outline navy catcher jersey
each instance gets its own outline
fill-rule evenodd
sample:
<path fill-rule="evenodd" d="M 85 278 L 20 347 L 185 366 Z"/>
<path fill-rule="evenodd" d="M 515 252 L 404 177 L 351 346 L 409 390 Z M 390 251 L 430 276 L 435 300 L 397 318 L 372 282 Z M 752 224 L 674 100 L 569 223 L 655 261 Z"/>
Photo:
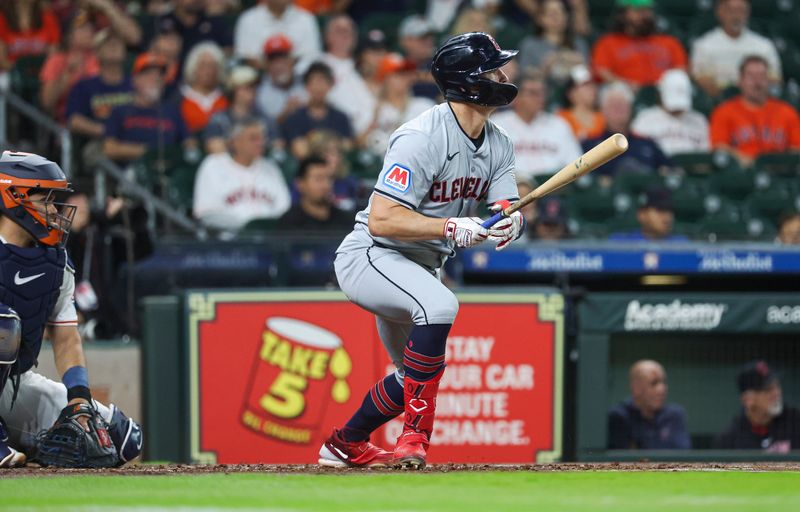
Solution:
<path fill-rule="evenodd" d="M 74 306 L 71 301 L 74 288 L 73 271 L 67 265 L 68 260 L 65 249 L 41 246 L 31 247 L 20 247 L 0 241 L 0 301 L 13 308 L 20 316 L 22 328 L 22 341 L 13 373 L 23 373 L 35 365 L 40 351 L 44 329 L 48 323 L 60 323 L 59 318 L 65 318 L 61 311 L 71 309 L 74 314 Z M 70 320 L 76 325 L 77 320 L 76 316 Z M 71 316 L 69 312 L 65 316 Z"/>
<path fill-rule="evenodd" d="M 430 109 L 398 128 L 391 137 L 383 166 L 367 208 L 357 214 L 354 235 L 360 239 L 367 237 L 379 245 L 398 250 L 410 259 L 430 268 L 438 268 L 453 251 L 454 242 L 443 237 L 435 240 L 411 242 L 370 236 L 367 226 L 372 199 L 376 194 L 387 198 L 426 216 L 441 218 L 471 216 L 481 200 L 491 203 L 501 200 L 517 200 L 518 192 L 514 173 L 515 161 L 512 142 L 506 133 L 489 120 L 486 124 L 483 142 L 477 147 L 461 128 L 449 104 L 443 103 Z M 340 248 L 345 251 L 349 236 Z"/>

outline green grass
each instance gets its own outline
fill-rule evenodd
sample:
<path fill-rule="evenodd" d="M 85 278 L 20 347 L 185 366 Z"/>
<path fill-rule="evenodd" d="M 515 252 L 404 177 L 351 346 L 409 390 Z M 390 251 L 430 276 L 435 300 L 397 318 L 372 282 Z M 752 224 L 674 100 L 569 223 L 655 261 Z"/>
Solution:
<path fill-rule="evenodd" d="M 115 508 L 146 509 L 255 509 L 273 511 L 470 511 L 504 512 L 518 510 L 542 512 L 550 511 L 613 512 L 642 511 L 652 512 L 663 511 L 783 511 L 800 510 L 800 473 L 778 472 L 753 473 L 739 472 L 591 472 L 534 473 L 473 472 L 469 473 L 299 475 L 233 474 L 161 476 L 71 476 L 13 478 L 0 480 L 0 509 L 20 511 L 37 510 L 110 510 Z"/>

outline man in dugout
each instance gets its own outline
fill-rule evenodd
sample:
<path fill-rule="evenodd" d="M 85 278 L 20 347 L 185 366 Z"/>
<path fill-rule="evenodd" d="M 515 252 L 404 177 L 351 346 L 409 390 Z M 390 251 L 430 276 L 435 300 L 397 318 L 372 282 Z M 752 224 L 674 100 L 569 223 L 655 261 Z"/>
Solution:
<path fill-rule="evenodd" d="M 778 377 L 763 360 L 747 363 L 740 372 L 737 379 L 742 406 L 742 410 L 731 422 L 728 428 L 714 440 L 713 447 L 719 449 L 740 449 L 763 450 L 773 453 L 783 453 L 800 449 L 800 410 L 784 405 L 781 386 Z"/>

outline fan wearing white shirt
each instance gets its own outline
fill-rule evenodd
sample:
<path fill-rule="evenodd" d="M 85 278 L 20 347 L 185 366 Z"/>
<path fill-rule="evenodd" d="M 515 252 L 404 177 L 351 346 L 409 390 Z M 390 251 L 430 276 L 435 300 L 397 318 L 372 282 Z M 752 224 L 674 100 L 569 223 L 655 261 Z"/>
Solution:
<path fill-rule="evenodd" d="M 294 50 L 293 56 L 306 63 L 313 61 L 321 52 L 321 44 L 319 30 L 315 17 L 304 9 L 292 5 L 292 0 L 259 0 L 259 4 L 244 11 L 237 20 L 234 32 L 234 52 L 237 57 L 253 61 L 252 65 L 256 64 L 261 60 L 264 44 L 269 37 L 275 34 L 282 33 L 291 39 Z"/>
<path fill-rule="evenodd" d="M 716 96 L 723 90 L 738 83 L 740 64 L 745 56 L 756 55 L 764 57 L 769 64 L 770 81 L 780 82 L 782 74 L 780 60 L 775 46 L 771 40 L 748 29 L 747 25 L 750 15 L 750 0 L 717 0 L 715 12 L 720 25 L 700 37 L 693 44 L 691 54 L 691 66 L 692 76 L 709 95 Z"/>
<path fill-rule="evenodd" d="M 356 67 L 354 53 L 357 40 L 357 29 L 352 19 L 346 13 L 331 17 L 326 25 L 324 34 L 326 51 L 321 60 L 331 68 L 334 78 L 334 85 L 327 97 L 330 104 L 347 115 L 356 135 L 360 135 L 367 130 L 372 120 L 377 100 Z"/>
<path fill-rule="evenodd" d="M 251 220 L 258 218 L 278 218 L 289 209 L 291 202 L 289 190 L 280 170 L 276 165 L 262 156 L 266 145 L 266 135 L 262 121 L 252 118 L 235 123 L 230 138 L 230 153 L 209 154 L 201 164 L 196 177 L 194 189 L 194 216 L 207 226 L 229 232 L 235 232 Z"/>
<path fill-rule="evenodd" d="M 545 111 L 547 93 L 544 81 L 539 74 L 525 74 L 519 84 L 519 94 L 511 106 L 513 108 L 496 114 L 490 118 L 494 123 L 506 131 L 513 143 L 516 160 L 515 172 L 518 181 L 529 181 L 537 175 L 553 173 L 579 157 L 582 153 L 581 147 L 568 123 L 558 116 Z"/>
<path fill-rule="evenodd" d="M 686 72 L 680 69 L 672 69 L 664 73 L 658 83 L 660 104 L 640 111 L 632 122 L 631 130 L 639 135 L 653 139 L 667 156 L 681 153 L 709 151 L 710 147 L 708 121 L 702 113 L 692 110 L 692 93 L 690 80 Z"/>

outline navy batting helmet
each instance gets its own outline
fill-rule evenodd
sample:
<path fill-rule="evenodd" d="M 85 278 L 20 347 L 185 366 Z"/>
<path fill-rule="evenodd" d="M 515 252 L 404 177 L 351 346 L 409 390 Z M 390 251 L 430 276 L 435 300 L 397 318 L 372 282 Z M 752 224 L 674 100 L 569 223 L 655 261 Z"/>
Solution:
<path fill-rule="evenodd" d="M 75 211 L 75 206 L 66 203 L 56 202 L 55 193 L 61 191 L 70 191 L 69 184 L 64 173 L 57 164 L 43 157 L 29 153 L 4 151 L 0 157 L 0 212 L 19 225 L 40 243 L 53 246 L 65 244 Z M 43 196 L 30 199 L 39 194 Z"/>
<path fill-rule="evenodd" d="M 455 36 L 446 41 L 433 57 L 431 72 L 445 99 L 472 103 L 485 106 L 501 106 L 509 104 L 517 95 L 517 88 L 514 84 L 496 82 L 483 77 L 484 73 L 500 68 L 511 60 L 519 52 L 515 50 L 502 50 L 491 35 L 481 32 L 472 32 Z"/>

